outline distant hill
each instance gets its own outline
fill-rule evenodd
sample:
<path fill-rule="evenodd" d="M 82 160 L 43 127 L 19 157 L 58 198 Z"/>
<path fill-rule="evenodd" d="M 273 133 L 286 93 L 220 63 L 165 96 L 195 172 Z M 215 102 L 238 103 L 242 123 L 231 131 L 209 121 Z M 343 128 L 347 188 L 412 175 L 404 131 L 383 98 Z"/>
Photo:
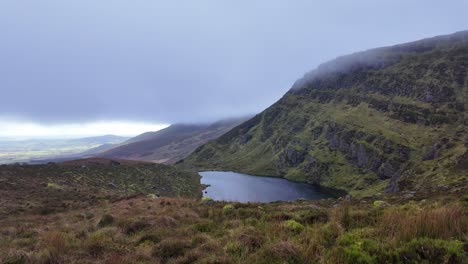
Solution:
<path fill-rule="evenodd" d="M 124 142 L 124 141 L 130 139 L 127 137 L 125 137 L 113 135 L 104 135 L 102 136 L 88 137 L 68 140 L 68 142 L 80 144 L 115 144 Z"/>
<path fill-rule="evenodd" d="M 269 108 L 215 140 L 200 147 L 179 165 L 201 169 L 233 170 L 245 173 L 276 176 L 345 190 L 354 195 L 372 195 L 386 191 L 413 190 L 464 183 L 468 182 L 468 111 L 468 30 L 457 33 L 394 46 L 375 49 L 344 56 L 323 64 L 297 81 L 289 92 Z"/>
<path fill-rule="evenodd" d="M 6 139 L 0 140 L 0 164 L 5 164 L 19 162 L 45 163 L 49 161 L 68 160 L 88 156 L 95 153 L 101 152 L 110 148 L 114 147 L 128 139 L 128 137 L 124 137 L 112 135 L 105 135 L 103 136 L 89 137 L 83 138 L 61 139 L 36 139 L 20 140 Z"/>
<path fill-rule="evenodd" d="M 115 158 L 137 160 L 160 163 L 171 164 L 176 162 L 184 158 L 201 145 L 220 136 L 246 120 L 248 118 L 235 118 L 223 120 L 209 124 L 175 124 L 156 132 L 148 132 L 130 139 L 118 146 L 98 154 L 95 156 L 109 158 Z"/>

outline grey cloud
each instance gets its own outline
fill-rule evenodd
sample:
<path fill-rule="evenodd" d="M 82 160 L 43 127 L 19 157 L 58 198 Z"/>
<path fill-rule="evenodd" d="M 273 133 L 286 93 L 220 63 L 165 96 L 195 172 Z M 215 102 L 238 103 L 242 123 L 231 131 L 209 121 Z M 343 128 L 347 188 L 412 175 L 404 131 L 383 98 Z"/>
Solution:
<path fill-rule="evenodd" d="M 18 116 L 41 122 L 59 123 L 102 119 L 148 121 L 164 123 L 206 121 L 232 116 L 239 116 L 259 112 L 281 97 L 302 74 L 337 56 L 380 46 L 385 46 L 441 34 L 446 34 L 465 29 L 468 22 L 466 1 L 453 1 L 449 4 L 439 1 L 370 1 L 279 1 L 274 0 L 248 1 L 154 1 L 92 0 L 70 1 L 49 0 L 31 1 L 1 1 L 0 6 L 0 115 Z"/>

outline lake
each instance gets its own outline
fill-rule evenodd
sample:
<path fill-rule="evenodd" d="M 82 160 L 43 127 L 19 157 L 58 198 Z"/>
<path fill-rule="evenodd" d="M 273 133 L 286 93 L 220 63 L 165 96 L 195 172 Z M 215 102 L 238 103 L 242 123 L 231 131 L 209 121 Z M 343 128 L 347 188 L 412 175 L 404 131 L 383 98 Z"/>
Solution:
<path fill-rule="evenodd" d="M 198 173 L 202 176 L 201 183 L 209 186 L 203 192 L 203 197 L 209 197 L 215 200 L 233 201 L 242 202 L 262 202 L 285 201 L 291 201 L 301 198 L 310 200 L 314 200 L 333 197 L 326 193 L 317 186 L 304 183 L 293 182 L 282 178 L 247 175 L 233 172 L 213 171 L 206 171 Z"/>

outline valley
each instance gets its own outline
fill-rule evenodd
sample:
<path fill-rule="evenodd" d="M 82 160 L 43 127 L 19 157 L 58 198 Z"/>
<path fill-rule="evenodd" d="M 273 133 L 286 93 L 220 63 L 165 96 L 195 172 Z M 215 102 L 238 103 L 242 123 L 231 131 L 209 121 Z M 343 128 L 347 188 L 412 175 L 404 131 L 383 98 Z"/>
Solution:
<path fill-rule="evenodd" d="M 132 138 L 109 136 L 59 141 L 36 141 L 0 142 L 0 163 L 9 163 L 0 165 L 0 263 L 9 264 L 101 263 L 214 264 L 255 263 L 292 264 L 315 263 L 334 264 L 431 263 L 468 264 L 468 30 L 452 34 L 355 53 L 324 63 L 300 79 L 275 103 L 253 117 L 227 119 L 212 123 L 177 123 L 161 130 L 144 133 Z"/>
<path fill-rule="evenodd" d="M 94 154 L 95 148 L 111 147 L 123 142 L 129 138 L 111 135 L 102 136 L 84 138 L 62 139 L 0 139 L 0 164 L 23 163 L 46 163 L 53 160 L 66 160 L 75 159 Z"/>
<path fill-rule="evenodd" d="M 174 175 L 172 169 L 163 165 L 131 165 L 87 165 L 92 172 L 100 172 L 98 178 L 85 179 L 81 166 L 67 165 L 63 170 L 78 174 L 49 178 L 45 175 L 27 176 L 34 168 L 1 166 L 0 178 L 10 180 L 14 186 L 1 184 L 0 223 L 0 263 L 225 263 L 431 263 L 466 263 L 466 234 L 468 230 L 467 198 L 467 185 L 445 190 L 413 193 L 409 192 L 364 199 L 345 198 L 266 203 L 245 203 L 214 201 L 207 198 L 190 198 L 196 188 L 178 189 L 171 187 L 186 183 L 191 176 L 182 174 Z M 148 195 L 143 192 L 155 193 L 149 183 L 154 181 L 151 172 L 164 183 L 170 183 L 165 190 L 159 185 L 155 185 L 164 197 Z M 21 174 L 14 181 L 4 175 L 20 170 Z M 131 172 L 147 172 L 148 177 L 132 177 Z M 106 171 L 110 172 L 119 177 L 107 177 Z M 117 174 L 121 167 L 124 174 Z M 117 187 L 111 187 L 108 183 L 114 183 Z M 64 177 L 75 179 L 65 181 Z"/>

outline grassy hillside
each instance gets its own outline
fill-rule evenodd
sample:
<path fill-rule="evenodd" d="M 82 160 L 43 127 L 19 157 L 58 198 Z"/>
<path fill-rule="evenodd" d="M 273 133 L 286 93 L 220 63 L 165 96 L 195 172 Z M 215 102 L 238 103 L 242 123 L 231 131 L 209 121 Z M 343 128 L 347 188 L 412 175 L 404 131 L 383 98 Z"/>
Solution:
<path fill-rule="evenodd" d="M 236 118 L 219 121 L 211 124 L 175 124 L 156 132 L 148 132 L 130 139 L 119 146 L 98 154 L 97 156 L 109 158 L 116 158 L 147 161 L 168 164 L 172 164 L 186 157 L 198 147 L 212 140 L 217 138 L 239 124 L 246 120 L 246 118 Z"/>
<path fill-rule="evenodd" d="M 250 174 L 278 176 L 345 190 L 355 195 L 364 196 L 386 191 L 394 192 L 403 189 L 421 189 L 467 182 L 468 176 L 468 127 L 468 31 L 453 34 L 390 47 L 376 49 L 345 56 L 324 64 L 297 81 L 289 92 L 276 103 L 255 117 L 230 131 L 216 140 L 202 146 L 178 165 L 182 167 L 192 167 L 203 169 L 233 170 Z"/>
<path fill-rule="evenodd" d="M 0 263 L 179 263 L 236 263 L 279 264 L 326 263 L 335 264 L 348 263 L 352 264 L 403 263 L 448 263 L 455 264 L 467 263 L 466 248 L 466 234 L 468 230 L 466 186 L 448 191 L 387 196 L 380 199 L 300 201 L 265 204 L 250 203 L 245 204 L 204 201 L 180 198 L 152 198 L 144 196 L 136 196 L 118 201 L 102 203 L 60 213 L 45 215 L 28 213 L 0 219 Z"/>
<path fill-rule="evenodd" d="M 131 196 L 136 194 L 193 197 L 201 197 L 200 178 L 196 173 L 181 172 L 169 166 L 149 163 L 96 159 L 86 159 L 58 164 L 36 165 L 0 165 L 0 219 L 9 216 L 27 212 L 30 213 L 47 214 L 59 211 L 64 211 L 81 208 Z"/>

